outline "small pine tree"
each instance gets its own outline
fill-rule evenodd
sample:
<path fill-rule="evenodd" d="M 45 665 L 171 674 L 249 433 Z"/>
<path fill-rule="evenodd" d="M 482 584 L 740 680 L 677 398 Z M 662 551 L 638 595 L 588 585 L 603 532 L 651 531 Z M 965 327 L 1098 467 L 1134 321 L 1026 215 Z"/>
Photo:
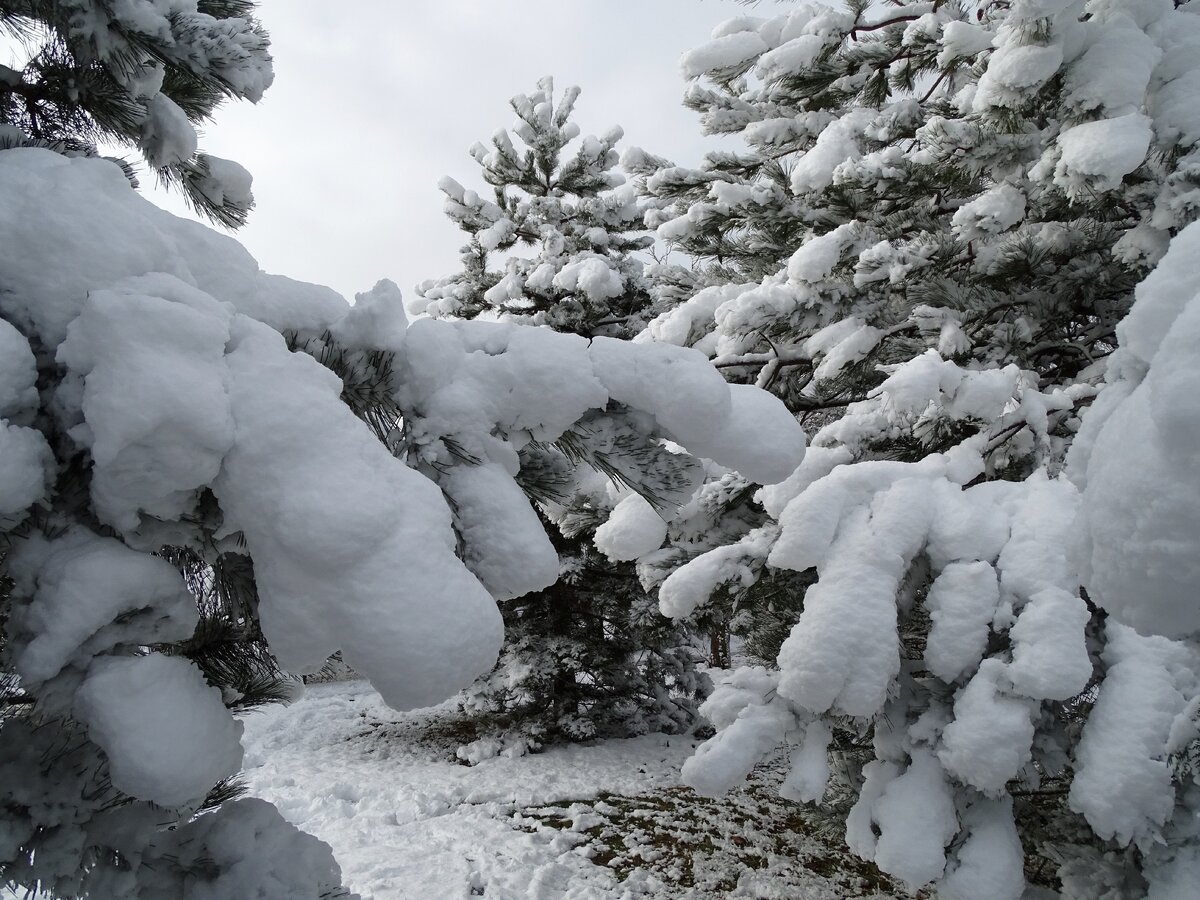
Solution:
<path fill-rule="evenodd" d="M 684 730 L 694 722 L 695 698 L 704 692 L 705 681 L 695 667 L 699 655 L 688 639 L 689 630 L 664 617 L 639 583 L 631 563 L 612 563 L 593 548 L 586 535 L 555 539 L 563 570 L 557 584 L 504 603 L 505 643 L 495 669 L 466 690 L 463 706 L 477 721 L 482 737 L 460 749 L 459 756 L 473 762 L 498 752 L 523 753 L 551 743 Z"/>
<path fill-rule="evenodd" d="M 554 541 L 560 560 L 560 578 L 554 586 L 504 603 L 505 645 L 496 669 L 468 690 L 464 706 L 478 714 L 485 736 L 460 752 L 468 760 L 499 751 L 522 752 L 551 742 L 687 728 L 706 683 L 695 667 L 699 659 L 691 623 L 673 623 L 661 616 L 639 582 L 632 563 L 607 559 L 593 544 L 595 532 L 615 504 L 614 491 L 640 491 L 660 508 L 672 506 L 672 495 L 685 494 L 696 472 L 694 461 L 665 452 L 656 442 L 652 427 L 616 404 L 571 431 L 556 447 L 531 447 L 522 453 L 521 483 L 558 535 Z M 569 87 L 555 105 L 552 80 L 545 78 L 535 93 L 512 98 L 521 150 L 506 131 L 496 132 L 491 152 L 476 144 L 471 153 L 494 192 L 494 201 L 487 201 L 448 178 L 442 181 L 447 214 L 468 236 L 461 273 L 419 286 L 416 307 L 439 317 L 493 317 L 587 337 L 636 335 L 644 323 L 651 298 L 637 252 L 653 242 L 642 230 L 644 211 L 615 171 L 620 128 L 610 129 L 602 138 L 584 137 L 571 155 L 569 146 L 581 133 L 571 117 L 580 89 Z M 503 259 L 500 270 L 490 268 L 496 255 Z"/>
<path fill-rule="evenodd" d="M 535 94 L 514 96 L 511 105 L 518 118 L 512 132 L 525 145 L 521 149 L 503 128 L 493 136 L 491 151 L 477 143 L 470 150 L 484 181 L 494 189 L 493 201 L 445 177 L 439 185 L 446 195 L 445 212 L 469 238 L 462 250 L 462 272 L 418 286 L 419 302 L 430 315 L 471 319 L 481 315 L 517 320 L 586 336 L 630 337 L 640 332 L 651 297 L 636 252 L 652 245 L 654 239 L 643 231 L 644 210 L 630 189 L 621 189 L 625 177 L 615 170 L 620 159 L 614 147 L 624 132 L 616 126 L 599 137 L 587 136 L 567 159 L 563 153 L 581 134 L 570 118 L 580 91 L 569 87 L 555 105 L 552 80 L 546 77 Z M 488 268 L 498 254 L 502 259 L 502 270 Z"/>
<path fill-rule="evenodd" d="M 196 211 L 229 228 L 243 225 L 253 205 L 249 174 L 235 163 L 199 151 L 196 130 L 227 99 L 259 100 L 274 78 L 268 36 L 254 16 L 254 0 L 205 0 L 167 6 L 96 1 L 65 3 L 42 0 L 3 0 L 0 4 L 0 34 L 6 34 L 27 51 L 27 60 L 18 70 L 0 65 L 0 146 L 38 145 L 74 155 L 96 155 L 104 144 L 135 148 L 162 182 L 181 191 Z M 127 176 L 137 185 L 131 167 L 125 165 Z"/>

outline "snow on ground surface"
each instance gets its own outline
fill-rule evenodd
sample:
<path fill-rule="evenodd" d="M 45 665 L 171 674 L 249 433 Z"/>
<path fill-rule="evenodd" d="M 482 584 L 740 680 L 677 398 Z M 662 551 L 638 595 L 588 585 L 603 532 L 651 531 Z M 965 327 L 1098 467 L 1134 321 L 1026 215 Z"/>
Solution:
<path fill-rule="evenodd" d="M 798 900 L 907 897 L 871 867 L 847 855 L 837 833 L 811 826 L 804 808 L 777 798 L 776 785 L 784 769 L 783 759 L 760 768 L 744 788 L 716 801 L 701 798 L 679 785 L 678 769 L 699 742 L 690 737 L 657 735 L 554 748 L 528 757 L 491 759 L 469 768 L 455 760 L 454 749 L 474 736 L 452 702 L 433 708 L 402 713 L 389 709 L 365 681 L 312 685 L 292 706 L 270 706 L 245 716 L 246 779 L 251 793 L 275 803 L 288 820 L 332 845 L 348 885 L 368 900 L 483 897 L 576 900 L 587 898 L 690 897 L 794 898 Z"/>

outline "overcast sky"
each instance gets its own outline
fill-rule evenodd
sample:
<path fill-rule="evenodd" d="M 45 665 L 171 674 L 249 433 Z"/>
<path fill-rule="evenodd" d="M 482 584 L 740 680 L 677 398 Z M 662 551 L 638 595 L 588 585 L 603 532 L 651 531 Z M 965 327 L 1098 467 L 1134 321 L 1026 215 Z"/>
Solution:
<path fill-rule="evenodd" d="M 619 123 L 627 133 L 619 148 L 637 145 L 681 162 L 695 162 L 713 143 L 700 135 L 697 117 L 679 103 L 686 85 L 677 69 L 680 54 L 705 41 L 715 24 L 747 10 L 732 0 L 364 0 L 335 4 L 322 0 L 260 0 L 260 17 L 272 36 L 276 81 L 259 104 L 228 103 L 201 139 L 204 150 L 241 162 L 253 173 L 257 207 L 239 237 L 266 270 L 329 285 L 350 297 L 386 276 L 410 293 L 415 282 L 456 272 L 461 233 L 442 215 L 438 178 L 449 174 L 470 188 L 485 188 L 466 149 L 515 119 L 506 102 L 516 92 L 532 92 L 540 75 L 553 74 L 557 91 L 573 83 L 583 87 L 575 118 L 586 135 Z M 153 199 L 176 212 L 186 212 L 180 199 L 148 189 Z"/>

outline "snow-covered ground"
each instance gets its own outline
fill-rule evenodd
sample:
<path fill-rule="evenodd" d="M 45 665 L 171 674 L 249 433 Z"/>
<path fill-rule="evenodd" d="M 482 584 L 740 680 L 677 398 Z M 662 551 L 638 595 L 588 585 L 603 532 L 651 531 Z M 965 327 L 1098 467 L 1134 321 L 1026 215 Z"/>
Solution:
<path fill-rule="evenodd" d="M 797 811 L 755 783 L 721 801 L 707 801 L 678 786 L 678 769 L 696 745 L 695 739 L 660 735 L 556 748 L 518 759 L 495 758 L 470 768 L 456 761 L 453 750 L 469 736 L 452 704 L 404 714 L 389 709 L 364 681 L 309 686 L 304 696 L 290 706 L 272 706 L 245 716 L 246 777 L 251 793 L 274 802 L 287 819 L 332 845 L 349 886 L 371 900 L 485 897 L 501 898 L 718 897 L 791 898 L 892 897 L 891 888 L 872 872 L 831 862 L 819 837 L 805 835 Z"/>
<path fill-rule="evenodd" d="M 480 896 L 501 900 L 619 900 L 658 898 L 773 900 L 895 899 L 911 897 L 872 866 L 852 856 L 841 841 L 842 823 L 835 818 L 820 820 L 798 805 L 778 798 L 777 786 L 789 767 L 784 753 L 759 766 L 744 786 L 715 801 L 701 797 L 679 784 L 679 770 L 699 741 L 690 737 L 658 735 L 557 747 L 524 758 L 492 758 L 470 768 L 456 760 L 455 749 L 474 735 L 453 702 L 404 714 L 388 708 L 365 680 L 312 685 L 292 705 L 272 705 L 244 716 L 245 778 L 250 794 L 272 801 L 289 821 L 331 844 L 348 885 L 365 900 L 450 900 Z M 0 888 L 0 900 L 16 900 L 24 895 Z"/>
<path fill-rule="evenodd" d="M 631 794 L 672 783 L 693 743 L 656 735 L 591 747 L 566 747 L 519 759 L 495 758 L 470 768 L 455 761 L 454 750 L 460 741 L 450 732 L 455 715 L 446 706 L 404 714 L 389 709 L 365 681 L 310 686 L 303 698 L 290 706 L 271 706 L 246 717 L 246 774 L 252 793 L 274 802 L 287 819 L 331 844 L 350 887 L 377 900 L 472 896 L 564 898 L 606 896 L 615 881 L 586 859 L 572 853 L 572 834 L 553 832 L 530 834 L 515 827 L 510 818 L 517 808 L 594 795 L 603 790 Z"/>

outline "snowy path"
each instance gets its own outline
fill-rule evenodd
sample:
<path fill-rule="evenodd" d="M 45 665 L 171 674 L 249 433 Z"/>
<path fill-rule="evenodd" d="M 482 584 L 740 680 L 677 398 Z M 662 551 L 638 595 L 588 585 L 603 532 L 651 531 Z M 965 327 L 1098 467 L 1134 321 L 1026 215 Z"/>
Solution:
<path fill-rule="evenodd" d="M 608 871 L 569 851 L 578 839 L 568 831 L 530 833 L 515 829 L 510 814 L 518 808 L 592 796 L 600 792 L 636 793 L 677 783 L 679 764 L 691 753 L 693 741 L 656 735 L 586 747 L 566 747 L 519 759 L 492 759 L 470 768 L 454 762 L 455 737 L 438 737 L 438 727 L 453 720 L 443 707 L 404 714 L 389 710 L 365 682 L 310 686 L 304 698 L 289 707 L 270 707 L 246 717 L 246 777 L 253 793 L 274 802 L 289 820 L 332 844 L 350 886 L 375 900 L 472 896 L 568 898 L 620 896 Z"/>
<path fill-rule="evenodd" d="M 584 898 L 658 897 L 838 898 L 848 896 L 893 896 L 845 888 L 794 864 L 784 878 L 778 878 L 774 859 L 760 872 L 746 870 L 737 891 L 685 890 L 638 867 L 621 882 L 613 870 L 588 861 L 600 840 L 599 817 L 586 805 L 561 809 L 554 805 L 605 795 L 638 795 L 638 806 L 680 796 L 664 792 L 678 785 L 678 768 L 696 744 L 692 739 L 654 735 L 587 746 L 560 747 L 519 759 L 492 759 L 470 768 L 456 763 L 453 750 L 462 740 L 460 720 L 449 705 L 410 713 L 391 711 L 365 682 L 310 686 L 303 698 L 290 706 L 272 706 L 245 717 L 246 776 L 251 792 L 275 803 L 287 819 L 331 844 L 349 886 L 371 900 L 435 900 L 475 896 L 509 899 L 580 900 Z M 697 830 L 678 839 L 690 845 L 717 835 L 732 809 L 684 805 L 689 816 L 708 814 Z M 716 860 L 739 872 L 736 855 Z M 659 815 L 669 821 L 677 808 Z M 616 810 L 602 801 L 594 808 Z M 746 831 L 765 823 L 750 821 Z"/>

